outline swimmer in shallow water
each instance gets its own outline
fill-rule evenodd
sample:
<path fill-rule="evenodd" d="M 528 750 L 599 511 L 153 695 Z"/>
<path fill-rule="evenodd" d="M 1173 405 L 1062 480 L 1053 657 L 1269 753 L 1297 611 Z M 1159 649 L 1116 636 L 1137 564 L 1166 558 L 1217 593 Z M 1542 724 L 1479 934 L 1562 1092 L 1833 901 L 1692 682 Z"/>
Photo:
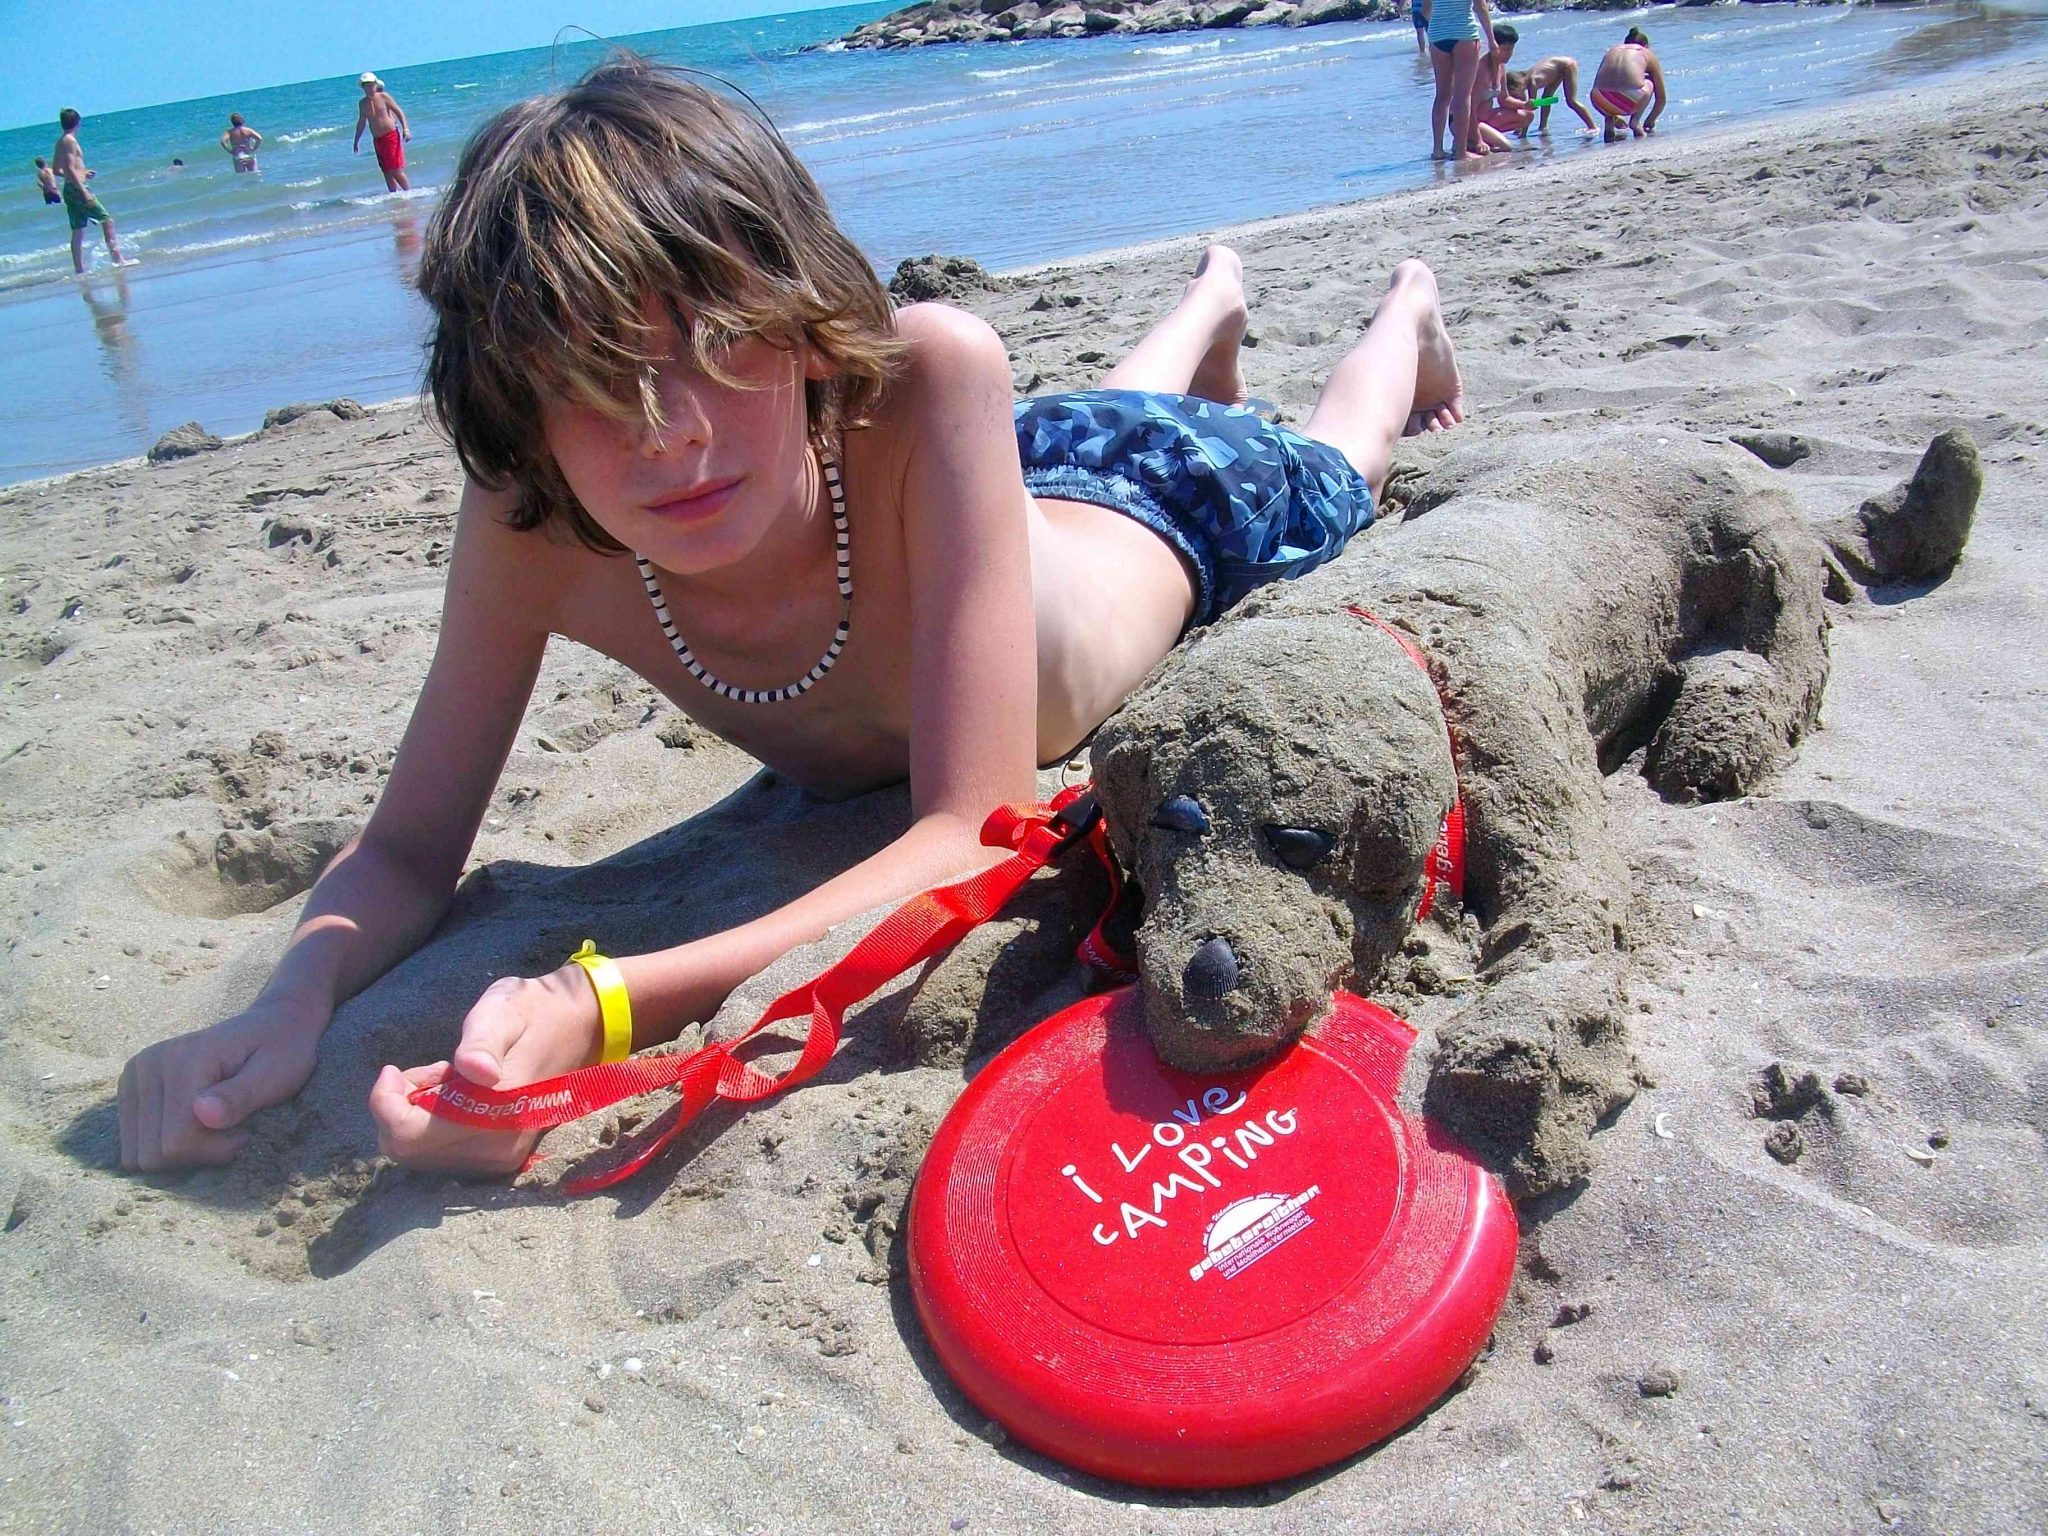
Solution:
<path fill-rule="evenodd" d="M 76 274 L 86 272 L 84 238 L 88 226 L 99 224 L 110 256 L 117 266 L 134 264 L 122 254 L 113 217 L 88 186 L 95 173 L 86 166 L 77 131 L 83 119 L 75 109 L 66 107 L 60 113 L 61 134 L 52 153 L 52 166 L 60 180 L 60 197 L 65 207 L 71 231 L 70 246 Z"/>
<path fill-rule="evenodd" d="M 241 114 L 231 113 L 230 126 L 220 138 L 220 146 L 231 156 L 237 174 L 253 173 L 258 170 L 257 152 L 263 143 L 263 135 L 246 125 Z"/>
<path fill-rule="evenodd" d="M 366 130 L 370 133 L 374 152 L 388 192 L 411 190 L 406 168 L 404 144 L 411 138 L 409 122 L 402 107 L 374 73 L 365 71 L 358 79 L 362 90 L 351 153 L 359 152 L 362 138 Z"/>

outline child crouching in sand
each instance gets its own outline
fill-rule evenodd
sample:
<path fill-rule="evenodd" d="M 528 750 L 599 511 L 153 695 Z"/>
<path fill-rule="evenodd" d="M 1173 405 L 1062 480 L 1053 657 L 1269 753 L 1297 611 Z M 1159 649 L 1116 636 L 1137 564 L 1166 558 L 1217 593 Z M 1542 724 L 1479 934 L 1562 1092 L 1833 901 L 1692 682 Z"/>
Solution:
<path fill-rule="evenodd" d="M 1563 104 L 1578 116 L 1586 130 L 1593 131 L 1597 125 L 1580 100 L 1578 94 L 1578 65 L 1574 57 L 1558 55 L 1544 58 L 1528 68 L 1522 96 L 1533 104 L 1554 96 L 1560 96 Z M 1548 132 L 1552 104 L 1540 105 L 1537 126 L 1539 132 Z"/>
<path fill-rule="evenodd" d="M 1603 141 L 1610 143 L 1620 140 L 1623 125 L 1637 139 L 1653 132 L 1668 100 L 1660 61 L 1651 49 L 1646 33 L 1632 26 L 1622 43 L 1607 50 L 1598 67 L 1590 94 L 1591 104 L 1604 118 Z"/>
<path fill-rule="evenodd" d="M 992 807 L 1033 797 L 1035 765 L 1066 757 L 1126 698 L 1191 624 L 1208 622 L 1256 587 L 1318 566 L 1370 521 L 1396 438 L 1461 420 L 1461 385 L 1428 268 L 1402 262 L 1360 342 L 1338 364 L 1300 435 L 1247 411 L 1237 354 L 1248 318 L 1238 258 L 1211 246 L 1174 309 L 1093 390 L 1012 404 L 1005 347 L 980 319 L 935 303 L 893 312 L 867 261 L 835 225 L 814 182 L 772 130 L 721 97 L 633 57 L 606 63 L 573 89 L 513 106 L 475 134 L 429 232 L 419 282 L 436 315 L 427 377 L 467 473 L 436 652 L 385 790 L 364 831 L 322 873 L 266 989 L 243 1014 L 138 1053 L 119 1083 L 122 1164 L 143 1169 L 228 1161 L 246 1138 L 246 1117 L 300 1089 L 334 1009 L 424 942 L 447 908 L 553 635 L 568 636 L 634 669 L 704 725 L 800 784 L 834 797 L 909 778 L 913 824 L 887 847 L 782 908 L 713 936 L 616 961 L 636 1049 L 671 1039 L 754 973 L 837 924 L 990 861 L 976 834 Z M 471 1081 L 510 1088 L 619 1055 L 629 1043 L 604 1019 L 585 967 L 568 961 L 548 975 L 495 981 L 463 1019 L 452 1062 Z M 518 1169 L 534 1138 L 436 1120 L 407 1097 L 449 1067 L 383 1068 L 368 1096 L 383 1151 L 405 1164 L 470 1173 Z"/>

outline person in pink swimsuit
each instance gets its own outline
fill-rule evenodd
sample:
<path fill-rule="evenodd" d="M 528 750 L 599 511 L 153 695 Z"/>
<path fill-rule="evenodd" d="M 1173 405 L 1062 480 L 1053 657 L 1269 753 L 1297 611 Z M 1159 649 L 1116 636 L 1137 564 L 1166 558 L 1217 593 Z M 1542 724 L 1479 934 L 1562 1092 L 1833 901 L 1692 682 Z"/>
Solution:
<path fill-rule="evenodd" d="M 1608 50 L 1600 62 L 1588 100 L 1605 120 L 1603 139 L 1609 143 L 1619 141 L 1624 122 L 1635 138 L 1652 132 L 1668 100 L 1660 62 L 1649 46 L 1647 36 L 1639 28 L 1631 28 L 1624 42 Z"/>

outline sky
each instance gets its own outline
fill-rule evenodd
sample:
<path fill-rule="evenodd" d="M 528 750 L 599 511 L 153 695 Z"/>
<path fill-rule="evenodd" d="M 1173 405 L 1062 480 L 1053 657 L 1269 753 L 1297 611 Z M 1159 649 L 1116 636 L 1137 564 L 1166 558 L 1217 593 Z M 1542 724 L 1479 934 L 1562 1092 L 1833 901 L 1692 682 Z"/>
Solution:
<path fill-rule="evenodd" d="M 91 114 L 461 57 L 547 45 L 570 24 L 608 37 L 844 4 L 850 0 L 0 0 L 0 125 L 42 122 L 67 103 Z"/>

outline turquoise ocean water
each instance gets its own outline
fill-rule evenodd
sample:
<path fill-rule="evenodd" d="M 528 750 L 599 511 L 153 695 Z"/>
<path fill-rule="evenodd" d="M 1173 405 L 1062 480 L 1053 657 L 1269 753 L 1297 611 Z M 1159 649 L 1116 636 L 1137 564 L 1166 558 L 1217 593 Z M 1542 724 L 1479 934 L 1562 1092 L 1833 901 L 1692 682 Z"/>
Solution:
<path fill-rule="evenodd" d="M 224 435 L 258 426 L 265 408 L 300 398 L 390 399 L 417 387 L 425 313 L 408 285 L 432 202 L 475 123 L 505 102 L 571 80 L 599 54 L 585 42 L 382 72 L 412 122 L 412 195 L 386 196 L 368 146 L 350 155 L 357 89 L 348 77 L 87 118 L 80 135 L 136 268 L 113 272 L 94 232 L 94 272 L 72 277 L 63 210 L 41 204 L 30 161 L 50 153 L 56 126 L 0 132 L 0 162 L 17 168 L 0 213 L 0 483 L 139 453 L 166 429 L 191 418 Z M 884 272 L 904 256 L 941 250 L 1008 267 L 1375 195 L 1449 174 L 1426 161 L 1427 77 L 1406 22 L 852 53 L 802 51 L 890 8 L 876 4 L 639 35 L 633 47 L 730 78 L 768 109 L 824 187 L 844 225 Z M 1569 52 L 1586 68 L 1631 25 L 1645 26 L 1665 63 L 1673 98 L 1664 129 L 1675 136 L 1967 68 L 1987 59 L 2048 55 L 2048 19 L 1970 5 L 1720 5 L 1519 17 L 1522 61 Z M 259 176 L 236 176 L 216 141 L 236 109 L 266 136 Z M 1543 155 L 1609 154 L 1560 109 Z"/>

